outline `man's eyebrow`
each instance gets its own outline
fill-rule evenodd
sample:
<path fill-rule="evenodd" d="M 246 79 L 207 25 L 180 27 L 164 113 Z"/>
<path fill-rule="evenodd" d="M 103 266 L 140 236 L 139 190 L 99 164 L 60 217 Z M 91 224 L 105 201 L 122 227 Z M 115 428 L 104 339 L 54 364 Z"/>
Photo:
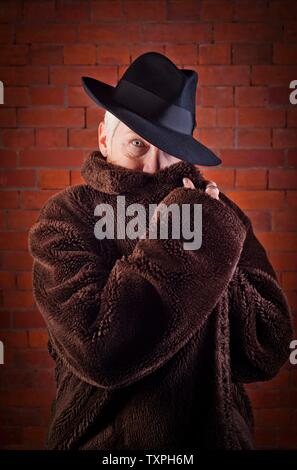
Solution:
<path fill-rule="evenodd" d="M 138 136 L 138 135 L 135 131 L 131 130 L 127 131 L 127 134 L 133 134 Z"/>
<path fill-rule="evenodd" d="M 131 130 L 129 131 L 127 131 L 127 135 L 134 135 L 139 138 L 143 139 L 148 145 L 149 143 L 149 142 L 145 140 L 142 136 L 139 135 L 135 132 Z"/>

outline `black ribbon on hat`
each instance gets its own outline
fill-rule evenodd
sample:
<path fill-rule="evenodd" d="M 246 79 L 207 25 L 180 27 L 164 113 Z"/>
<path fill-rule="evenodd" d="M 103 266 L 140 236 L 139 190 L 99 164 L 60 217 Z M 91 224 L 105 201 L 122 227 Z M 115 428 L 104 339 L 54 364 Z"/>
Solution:
<path fill-rule="evenodd" d="M 150 91 L 122 78 L 115 88 L 113 94 L 114 98 L 122 105 L 136 113 L 141 113 L 144 117 L 175 131 L 189 135 L 191 135 L 196 124 L 196 123 L 191 112 L 177 105 L 171 104 L 162 98 Z"/>

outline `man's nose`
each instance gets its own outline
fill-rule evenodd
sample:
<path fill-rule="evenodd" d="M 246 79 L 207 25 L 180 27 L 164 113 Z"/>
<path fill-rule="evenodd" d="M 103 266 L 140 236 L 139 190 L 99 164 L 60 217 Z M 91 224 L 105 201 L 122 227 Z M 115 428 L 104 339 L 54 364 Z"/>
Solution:
<path fill-rule="evenodd" d="M 146 172 L 150 173 L 154 173 L 160 169 L 161 159 L 160 151 L 157 147 L 153 147 L 148 154 L 145 159 L 143 167 L 143 171 Z"/>

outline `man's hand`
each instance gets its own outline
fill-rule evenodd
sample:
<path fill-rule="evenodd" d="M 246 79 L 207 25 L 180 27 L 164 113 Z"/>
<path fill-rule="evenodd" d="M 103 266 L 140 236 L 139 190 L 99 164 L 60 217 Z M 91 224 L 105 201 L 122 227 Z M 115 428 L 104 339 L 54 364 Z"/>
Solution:
<path fill-rule="evenodd" d="M 210 180 L 206 187 L 205 192 L 212 197 L 219 200 L 219 190 L 215 182 Z M 185 177 L 183 180 L 184 187 L 188 188 L 195 189 L 195 187 L 193 183 L 190 178 Z"/>
<path fill-rule="evenodd" d="M 219 196 L 219 190 L 215 182 L 213 181 L 209 181 L 206 187 L 205 192 L 210 196 L 220 201 Z M 162 202 L 163 201 L 160 202 L 156 208 L 150 221 L 150 223 L 157 223 L 157 221 L 159 216 L 159 212 Z M 183 178 L 183 183 L 185 188 L 195 189 L 195 188 L 194 184 L 190 178 L 186 177 Z M 144 233 L 138 238 L 141 239 L 146 238 L 146 231 L 144 231 Z"/>

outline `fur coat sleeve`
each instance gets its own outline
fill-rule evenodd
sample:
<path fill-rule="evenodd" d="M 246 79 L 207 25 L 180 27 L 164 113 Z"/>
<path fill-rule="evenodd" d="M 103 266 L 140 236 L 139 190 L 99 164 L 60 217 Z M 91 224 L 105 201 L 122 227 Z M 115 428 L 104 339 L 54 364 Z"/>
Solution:
<path fill-rule="evenodd" d="M 241 218 L 227 201 L 217 201 L 200 189 L 180 188 L 173 189 L 162 201 L 166 204 L 201 203 L 203 208 L 202 247 L 197 251 L 183 250 L 181 239 L 140 239 L 131 254 L 122 256 L 110 267 L 108 240 L 96 240 L 91 226 L 83 223 L 70 189 L 53 197 L 42 210 L 38 219 L 29 231 L 29 249 L 34 259 L 33 270 L 33 291 L 36 303 L 45 319 L 53 346 L 67 366 L 82 380 L 99 387 L 113 389 L 125 386 L 151 373 L 171 358 L 204 324 L 225 290 L 228 289 L 232 301 L 230 310 L 232 367 L 235 381 L 261 380 L 272 377 L 287 358 L 291 330 L 289 309 L 266 255 L 245 219 Z"/>
<path fill-rule="evenodd" d="M 230 349 L 233 380 L 244 383 L 268 380 L 274 377 L 288 358 L 293 329 L 291 312 L 285 295 L 278 282 L 276 274 L 268 259 L 266 252 L 255 235 L 250 223 L 247 233 L 241 257 L 229 286 L 230 302 Z"/>
<path fill-rule="evenodd" d="M 266 251 L 255 235 L 251 221 L 237 205 L 224 194 L 220 192 L 220 196 L 226 204 L 233 208 L 239 217 L 244 221 L 246 228 L 246 234 L 240 258 L 228 287 L 230 330 L 230 341 L 231 371 L 233 381 L 245 383 L 268 380 L 273 378 L 288 358 L 290 352 L 289 347 L 293 334 L 293 316 L 287 298 L 278 281 L 277 275 L 268 258 Z"/>

